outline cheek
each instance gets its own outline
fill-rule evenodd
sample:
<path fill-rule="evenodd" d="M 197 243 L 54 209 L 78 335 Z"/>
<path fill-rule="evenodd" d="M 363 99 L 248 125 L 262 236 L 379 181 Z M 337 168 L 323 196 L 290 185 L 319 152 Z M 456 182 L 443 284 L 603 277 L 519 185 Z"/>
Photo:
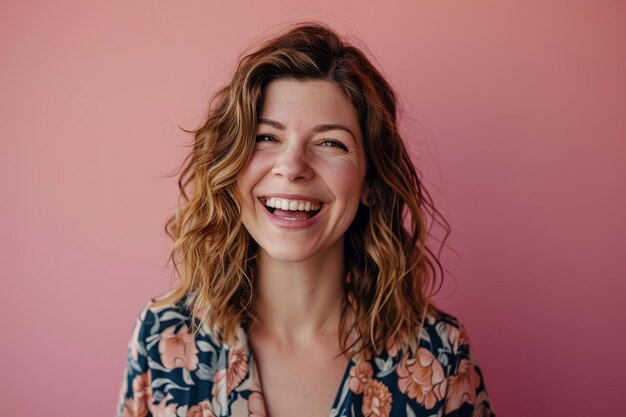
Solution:
<path fill-rule="evenodd" d="M 362 186 L 363 188 L 365 174 L 364 169 L 358 165 L 351 163 L 340 166 L 336 165 L 332 166 L 326 166 L 324 170 L 328 185 L 332 183 L 331 187 L 338 198 L 349 200 L 353 199 L 358 200 L 360 197 Z"/>
<path fill-rule="evenodd" d="M 264 166 L 262 159 L 257 158 L 253 157 L 238 176 L 237 181 L 238 188 L 240 193 L 243 198 L 247 198 L 255 185 L 259 182 L 263 175 L 264 170 L 263 166 Z"/>
<path fill-rule="evenodd" d="M 358 196 L 360 191 L 360 184 L 357 178 L 348 176 L 338 177 L 335 183 L 335 187 L 344 197 L 349 199 L 354 196 Z"/>

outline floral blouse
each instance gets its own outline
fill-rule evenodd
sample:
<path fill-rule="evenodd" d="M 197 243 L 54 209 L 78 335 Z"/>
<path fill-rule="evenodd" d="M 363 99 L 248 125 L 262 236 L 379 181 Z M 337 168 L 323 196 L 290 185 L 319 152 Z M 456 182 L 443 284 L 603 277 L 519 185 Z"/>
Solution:
<path fill-rule="evenodd" d="M 254 358 L 247 344 L 245 331 L 239 328 L 237 345 L 218 344 L 207 325 L 201 325 L 197 335 L 190 333 L 191 313 L 182 303 L 154 308 L 148 303 L 138 318 L 129 346 L 126 369 L 116 416 L 146 417 L 176 417 L 267 416 L 263 395 Z M 437 318 L 427 317 L 417 351 L 409 354 L 390 346 L 381 355 L 370 360 L 358 359 L 356 355 L 350 360 L 328 417 L 387 416 L 429 417 L 450 416 L 494 416 L 479 367 L 470 349 L 468 337 L 464 327 L 452 316 L 443 314 Z"/>

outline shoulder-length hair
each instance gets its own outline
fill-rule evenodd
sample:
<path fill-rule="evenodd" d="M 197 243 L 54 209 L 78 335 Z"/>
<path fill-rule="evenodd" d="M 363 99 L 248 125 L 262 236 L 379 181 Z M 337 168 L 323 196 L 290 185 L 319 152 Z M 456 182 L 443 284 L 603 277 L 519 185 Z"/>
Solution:
<path fill-rule="evenodd" d="M 306 22 L 298 24 L 272 38 L 241 58 L 229 84 L 217 92 L 210 103 L 206 121 L 196 130 L 193 145 L 179 172 L 180 205 L 164 228 L 173 241 L 170 257 L 180 281 L 178 287 L 157 303 L 187 302 L 194 317 L 208 323 L 222 341 L 231 344 L 235 342 L 237 329 L 251 318 L 257 246 L 242 224 L 241 202 L 237 192 L 237 178 L 251 157 L 254 148 L 257 116 L 265 86 L 271 81 L 286 78 L 301 80 L 324 80 L 337 85 L 357 111 L 367 157 L 366 180 L 369 192 L 367 204 L 361 204 L 354 220 L 344 236 L 347 275 L 344 283 L 347 300 L 343 307 L 340 341 L 344 349 L 357 345 L 359 351 L 372 355 L 391 345 L 415 347 L 426 315 L 440 312 L 430 302 L 431 295 L 440 288 L 444 272 L 437 255 L 427 244 L 427 224 L 442 226 L 445 233 L 442 246 L 450 231 L 449 225 L 435 208 L 410 159 L 398 129 L 396 96 L 388 83 L 361 50 L 349 44 L 330 28 L 322 24 Z M 349 331 L 353 327 L 356 337 L 348 347 Z M 348 313 L 355 319 L 347 326 Z"/>

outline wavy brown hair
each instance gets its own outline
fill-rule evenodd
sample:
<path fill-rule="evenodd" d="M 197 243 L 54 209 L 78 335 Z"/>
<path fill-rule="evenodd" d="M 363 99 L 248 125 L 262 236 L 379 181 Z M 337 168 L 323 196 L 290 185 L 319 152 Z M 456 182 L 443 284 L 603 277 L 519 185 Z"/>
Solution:
<path fill-rule="evenodd" d="M 348 349 L 348 311 L 354 316 L 358 350 L 373 355 L 392 343 L 415 347 L 426 315 L 440 313 L 429 300 L 441 285 L 444 271 L 436 253 L 427 245 L 429 224 L 441 226 L 446 234 L 441 241 L 442 248 L 450 231 L 449 225 L 436 209 L 409 157 L 398 129 L 396 96 L 388 83 L 361 50 L 349 44 L 330 28 L 322 24 L 308 22 L 295 25 L 268 40 L 255 50 L 242 56 L 230 83 L 217 92 L 210 103 L 206 120 L 198 129 L 191 131 L 195 139 L 179 173 L 180 204 L 175 214 L 168 221 L 165 228 L 173 243 L 170 257 L 180 281 L 176 289 L 160 300 L 158 304 L 186 301 L 195 318 L 209 322 L 217 337 L 228 343 L 235 343 L 237 328 L 251 319 L 257 246 L 242 224 L 241 202 L 237 192 L 237 178 L 251 157 L 254 148 L 257 116 L 265 85 L 276 79 L 323 80 L 337 85 L 356 109 L 367 155 L 368 205 L 361 204 L 344 238 L 347 276 L 344 284 L 346 294 L 341 323 L 340 340 L 344 349 Z"/>

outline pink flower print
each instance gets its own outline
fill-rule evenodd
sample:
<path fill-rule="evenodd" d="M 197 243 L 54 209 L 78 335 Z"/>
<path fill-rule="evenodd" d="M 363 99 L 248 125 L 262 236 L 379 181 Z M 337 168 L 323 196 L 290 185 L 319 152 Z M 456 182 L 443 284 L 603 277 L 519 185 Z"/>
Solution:
<path fill-rule="evenodd" d="M 177 417 L 176 414 L 177 403 L 168 403 L 173 397 L 169 392 L 166 397 L 162 399 L 160 403 L 151 407 L 151 412 L 154 417 Z"/>
<path fill-rule="evenodd" d="M 198 366 L 198 350 L 195 343 L 195 339 L 194 335 L 190 334 L 186 325 L 183 325 L 176 334 L 175 332 L 175 326 L 171 326 L 162 332 L 158 347 L 158 350 L 161 356 L 161 361 L 164 367 L 168 369 L 180 368 L 184 368 L 190 371 L 194 371 Z"/>
<path fill-rule="evenodd" d="M 230 349 L 228 357 L 228 393 L 238 386 L 245 377 L 248 371 L 248 358 L 245 349 L 242 348 L 238 349 Z"/>
<path fill-rule="evenodd" d="M 215 417 L 211 404 L 208 400 L 204 400 L 198 404 L 193 406 L 188 409 L 187 417 Z"/>
<path fill-rule="evenodd" d="M 462 324 L 459 329 L 459 339 L 458 344 L 461 345 L 468 345 L 469 343 L 469 337 L 467 332 L 464 326 Z"/>
<path fill-rule="evenodd" d="M 241 348 L 240 349 L 230 348 L 228 355 L 228 367 L 224 369 L 220 369 L 214 374 L 213 383 L 212 395 L 219 399 L 225 400 L 234 388 L 235 389 L 245 377 L 248 371 L 247 355 L 245 349 Z"/>
<path fill-rule="evenodd" d="M 461 325 L 462 326 L 456 326 L 452 324 L 446 323 L 442 323 L 437 326 L 437 330 L 439 335 L 442 339 L 447 340 L 451 348 L 452 353 L 456 355 L 460 346 L 469 344 L 469 338 L 465 328 Z"/>
<path fill-rule="evenodd" d="M 362 409 L 364 416 L 388 417 L 391 411 L 392 397 L 388 388 L 381 382 L 373 379 L 365 388 Z"/>
<path fill-rule="evenodd" d="M 252 391 L 248 398 L 248 411 L 250 417 L 267 417 L 263 394 L 259 391 Z"/>
<path fill-rule="evenodd" d="M 399 378 L 398 385 L 401 392 L 406 394 L 410 398 L 415 400 L 427 409 L 433 409 L 436 403 L 444 398 L 447 386 L 443 368 L 430 351 L 424 348 L 419 348 L 416 357 L 410 359 L 404 356 L 398 365 L 396 371 Z"/>
<path fill-rule="evenodd" d="M 146 372 L 135 377 L 132 382 L 133 399 L 127 398 L 125 401 L 122 417 L 145 417 L 148 413 L 148 408 L 152 403 L 152 394 L 149 371 Z"/>
<path fill-rule="evenodd" d="M 213 380 L 212 395 L 218 403 L 220 407 L 227 407 L 228 403 L 228 396 L 229 392 L 227 389 L 227 369 L 223 368 L 218 370 L 214 375 Z"/>
<path fill-rule="evenodd" d="M 349 386 L 351 391 L 357 394 L 362 394 L 365 388 L 372 380 L 373 370 L 369 362 L 365 361 L 362 361 L 357 364 L 359 365 L 353 366 L 350 370 L 350 374 Z"/>
<path fill-rule="evenodd" d="M 466 359 L 462 359 L 459 364 L 458 373 L 455 375 L 449 378 L 448 393 L 446 399 L 445 413 L 447 414 L 461 407 L 463 403 L 475 404 L 476 396 L 476 392 L 481 382 L 480 377 L 472 363 Z"/>

